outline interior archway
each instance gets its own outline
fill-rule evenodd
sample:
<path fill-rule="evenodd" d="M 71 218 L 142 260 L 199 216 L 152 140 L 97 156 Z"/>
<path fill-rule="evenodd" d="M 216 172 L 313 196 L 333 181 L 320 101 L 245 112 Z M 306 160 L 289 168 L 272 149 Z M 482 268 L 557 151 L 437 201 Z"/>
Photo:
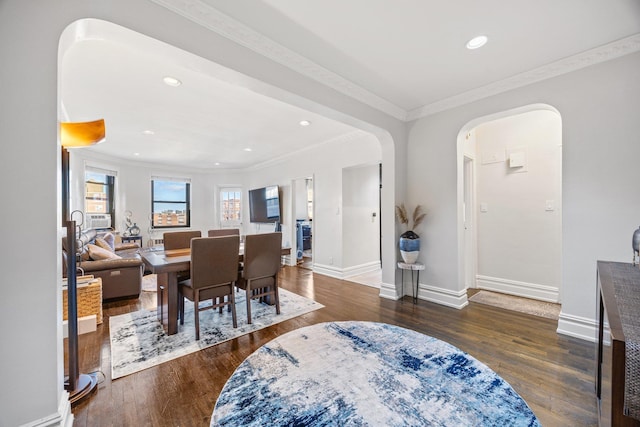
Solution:
<path fill-rule="evenodd" d="M 155 52 L 175 58 L 187 67 L 212 76 L 225 82 L 260 95 L 269 97 L 321 115 L 348 125 L 360 131 L 364 131 L 374 136 L 381 145 L 382 151 L 381 158 L 384 168 L 381 217 L 383 236 L 392 236 L 388 239 L 382 238 L 383 258 L 383 282 L 388 284 L 386 290 L 381 290 L 381 295 L 396 298 L 394 279 L 395 246 L 393 212 L 395 188 L 395 152 L 393 139 L 388 131 L 349 116 L 302 97 L 283 90 L 195 55 L 126 28 L 106 21 L 95 19 L 83 19 L 70 24 L 61 35 L 59 47 L 59 67 L 63 64 L 65 55 L 71 46 L 81 40 L 100 39 L 121 43 L 135 43 L 141 49 L 148 52 Z M 63 101 L 59 107 L 59 120 L 66 120 L 69 114 Z M 60 69 L 61 75 L 65 69 Z M 77 187 L 76 192 L 81 193 Z"/>

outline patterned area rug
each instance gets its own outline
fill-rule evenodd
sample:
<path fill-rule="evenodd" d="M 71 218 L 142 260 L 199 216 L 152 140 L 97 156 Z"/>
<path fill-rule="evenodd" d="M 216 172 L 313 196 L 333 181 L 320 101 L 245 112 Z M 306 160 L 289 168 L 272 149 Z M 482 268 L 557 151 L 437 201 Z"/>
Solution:
<path fill-rule="evenodd" d="M 320 303 L 280 288 L 281 315 L 276 315 L 275 307 L 252 301 L 252 324 L 247 324 L 245 296 L 244 292 L 236 292 L 236 305 L 238 328 L 233 329 L 231 314 L 224 309 L 222 314 L 217 310 L 208 310 L 200 312 L 200 341 L 195 341 L 195 329 L 192 303 L 185 301 L 185 325 L 179 325 L 178 334 L 166 335 L 156 316 L 156 311 L 144 310 L 111 317 L 109 323 L 110 330 L 112 379 L 119 378 L 237 337 L 304 314 L 323 307 Z"/>
<path fill-rule="evenodd" d="M 253 353 L 240 365 L 224 386 L 213 411 L 211 426 L 315 425 L 322 426 L 415 426 L 422 425 L 445 426 L 541 426 L 528 406 L 509 384 L 481 362 L 447 343 L 411 330 L 385 324 L 368 322 L 331 322 L 301 328 L 276 338 Z"/>
<path fill-rule="evenodd" d="M 483 290 L 481 290 L 469 298 L 469 300 L 475 302 L 510 310 L 547 318 L 551 319 L 558 320 L 562 305 L 554 303 L 541 301 Z"/>

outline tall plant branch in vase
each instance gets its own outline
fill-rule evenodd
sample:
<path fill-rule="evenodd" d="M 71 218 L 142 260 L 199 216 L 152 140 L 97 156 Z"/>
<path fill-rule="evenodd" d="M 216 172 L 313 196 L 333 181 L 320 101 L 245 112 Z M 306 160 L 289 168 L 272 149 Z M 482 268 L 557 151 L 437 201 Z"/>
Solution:
<path fill-rule="evenodd" d="M 407 210 L 404 204 L 396 205 L 396 217 L 399 223 L 406 227 L 406 231 L 400 236 L 399 245 L 402 258 L 405 263 L 410 264 L 414 264 L 417 260 L 420 249 L 420 236 L 414 231 L 423 221 L 426 215 L 421 205 L 416 206 L 411 217 L 408 216 Z"/>

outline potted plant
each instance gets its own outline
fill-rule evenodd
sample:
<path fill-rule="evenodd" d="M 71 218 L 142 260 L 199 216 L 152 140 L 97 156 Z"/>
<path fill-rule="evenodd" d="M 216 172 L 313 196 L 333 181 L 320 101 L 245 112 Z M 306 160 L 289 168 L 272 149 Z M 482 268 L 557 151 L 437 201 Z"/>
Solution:
<path fill-rule="evenodd" d="M 412 222 L 410 227 L 409 217 L 405 206 L 402 204 L 396 207 L 396 217 L 400 223 L 404 225 L 407 229 L 400 237 L 399 244 L 401 255 L 405 263 L 412 264 L 416 262 L 420 251 L 420 236 L 413 230 L 420 225 L 425 218 L 426 214 L 423 210 L 421 205 L 417 205 L 414 210 L 411 218 Z"/>

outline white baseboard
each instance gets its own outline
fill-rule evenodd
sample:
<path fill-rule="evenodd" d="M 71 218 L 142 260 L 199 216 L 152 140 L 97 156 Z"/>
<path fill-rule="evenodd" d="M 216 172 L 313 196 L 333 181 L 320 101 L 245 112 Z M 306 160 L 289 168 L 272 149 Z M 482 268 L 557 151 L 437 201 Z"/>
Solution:
<path fill-rule="evenodd" d="M 97 315 L 88 315 L 90 316 L 78 317 L 78 335 L 82 334 L 96 331 L 97 327 Z M 63 323 L 63 338 L 68 338 L 68 322 L 66 319 Z"/>
<path fill-rule="evenodd" d="M 418 298 L 446 306 L 458 309 L 461 309 L 468 305 L 467 293 L 465 289 L 458 291 L 454 291 L 430 285 L 423 284 L 419 284 L 418 294 Z"/>
<path fill-rule="evenodd" d="M 351 277 L 375 271 L 381 268 L 379 260 L 367 263 L 351 267 L 343 268 L 330 265 L 326 265 L 315 263 L 313 266 L 314 273 L 322 274 L 328 276 L 339 279 L 347 279 Z"/>
<path fill-rule="evenodd" d="M 371 262 L 346 268 L 342 270 L 343 278 L 346 279 L 356 276 L 376 271 L 381 269 L 380 261 L 373 261 Z"/>
<path fill-rule="evenodd" d="M 400 299 L 400 295 L 398 293 L 395 285 L 393 284 L 388 284 L 383 282 L 381 285 L 380 290 L 379 296 L 383 298 L 394 300 L 396 300 Z"/>
<path fill-rule="evenodd" d="M 334 266 L 314 263 L 313 268 L 313 272 L 335 278 L 342 279 L 342 269 Z"/>
<path fill-rule="evenodd" d="M 529 298 L 555 303 L 559 302 L 559 289 L 555 287 L 538 284 L 480 275 L 476 275 L 477 288 L 493 291 Z"/>
<path fill-rule="evenodd" d="M 418 291 L 418 299 L 424 300 L 446 306 L 458 309 L 461 309 L 468 305 L 467 295 L 466 290 L 454 291 L 420 283 Z M 382 283 L 380 290 L 380 297 L 395 300 L 397 300 L 401 298 L 402 289 L 399 291 L 395 284 Z M 409 293 L 408 295 L 413 295 Z"/>
<path fill-rule="evenodd" d="M 48 416 L 23 424 L 19 427 L 72 427 L 73 423 L 74 417 L 71 411 L 71 405 L 69 401 L 69 395 L 67 391 L 63 390 L 60 399 L 57 412 Z"/>
<path fill-rule="evenodd" d="M 596 342 L 597 330 L 597 324 L 595 320 L 578 316 L 571 315 L 561 312 L 559 317 L 557 333 L 573 337 L 592 342 Z"/>

